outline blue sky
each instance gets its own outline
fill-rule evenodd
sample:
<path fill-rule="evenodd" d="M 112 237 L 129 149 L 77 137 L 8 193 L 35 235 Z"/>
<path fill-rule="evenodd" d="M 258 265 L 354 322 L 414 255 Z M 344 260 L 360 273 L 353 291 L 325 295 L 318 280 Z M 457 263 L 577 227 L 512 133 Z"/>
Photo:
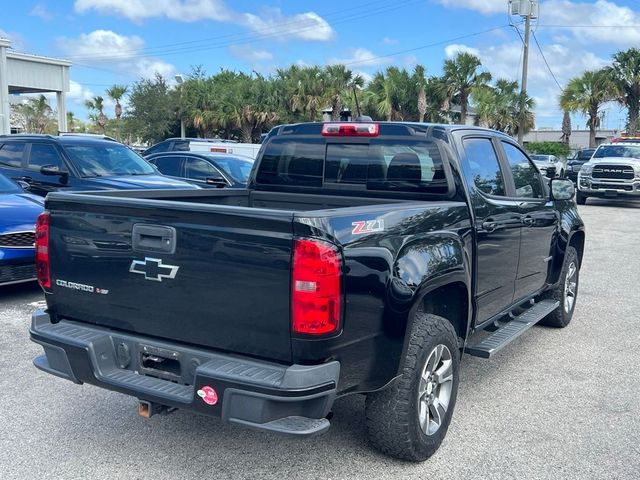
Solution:
<path fill-rule="evenodd" d="M 82 119 L 87 116 L 82 102 L 115 83 L 129 83 L 158 71 L 171 79 L 177 73 L 188 74 L 192 65 L 201 65 L 211 74 L 221 68 L 269 73 L 280 67 L 295 63 L 306 65 L 342 62 L 367 77 L 391 64 L 411 68 L 417 63 L 424 64 L 429 74 L 440 74 L 444 59 L 464 50 L 476 53 L 494 77 L 519 79 L 521 67 L 521 42 L 507 15 L 507 0 L 368 0 L 336 1 L 267 0 L 263 2 L 220 0 L 85 0 L 13 1 L 4 0 L 0 23 L 0 36 L 10 37 L 17 51 L 64 58 L 72 60 L 71 78 L 72 84 L 66 107 Z M 535 23 L 535 34 L 549 66 L 547 67 L 533 39 L 530 56 L 529 93 L 537 99 L 537 127 L 560 127 L 562 116 L 557 107 L 558 94 L 570 77 L 607 64 L 615 51 L 640 45 L 640 0 L 595 1 L 547 0 L 540 2 L 540 17 Z M 618 129 L 624 125 L 625 112 L 616 104 L 607 107 L 604 127 Z M 585 118 L 574 116 L 573 128 L 584 128 Z"/>

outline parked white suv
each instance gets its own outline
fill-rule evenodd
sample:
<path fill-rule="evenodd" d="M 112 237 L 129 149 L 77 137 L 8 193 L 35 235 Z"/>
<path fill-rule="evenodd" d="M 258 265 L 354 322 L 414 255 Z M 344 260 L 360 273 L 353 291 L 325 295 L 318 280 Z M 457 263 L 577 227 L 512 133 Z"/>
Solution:
<path fill-rule="evenodd" d="M 603 144 L 598 147 L 589 161 L 583 165 L 578 175 L 578 190 L 576 198 L 578 204 L 584 205 L 588 197 L 604 197 L 611 198 L 631 196 L 640 197 L 640 142 L 619 142 Z"/>

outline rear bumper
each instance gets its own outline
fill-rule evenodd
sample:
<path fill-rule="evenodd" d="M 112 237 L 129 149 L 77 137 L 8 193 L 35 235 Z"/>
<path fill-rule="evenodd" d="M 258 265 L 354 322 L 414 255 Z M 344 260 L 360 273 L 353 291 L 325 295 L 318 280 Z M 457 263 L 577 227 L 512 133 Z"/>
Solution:
<path fill-rule="evenodd" d="M 308 435 L 323 432 L 329 427 L 327 416 L 335 398 L 340 366 L 338 362 L 309 366 L 296 365 L 288 366 L 261 361 L 245 357 L 221 354 L 84 324 L 65 320 L 52 324 L 46 311 L 38 311 L 33 314 L 30 332 L 31 340 L 43 346 L 45 354 L 34 359 L 34 365 L 41 370 L 79 384 L 87 383 L 136 397 L 147 402 L 168 407 L 184 409 L 207 415 L 220 417 L 224 422 L 241 424 L 259 429 L 298 435 Z M 177 367 L 165 370 L 150 370 L 143 362 L 144 355 L 150 355 L 174 359 Z"/>

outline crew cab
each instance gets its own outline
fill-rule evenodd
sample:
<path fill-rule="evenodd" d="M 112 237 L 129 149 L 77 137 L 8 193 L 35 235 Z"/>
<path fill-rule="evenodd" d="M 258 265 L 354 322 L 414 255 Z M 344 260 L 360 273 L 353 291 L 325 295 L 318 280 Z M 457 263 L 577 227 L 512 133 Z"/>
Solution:
<path fill-rule="evenodd" d="M 45 197 L 49 192 L 61 190 L 75 191 L 122 189 L 195 189 L 200 188 L 185 181 L 164 176 L 128 147 L 112 139 L 81 135 L 58 135 L 0 135 L 0 173 L 15 181 L 19 181 L 29 185 L 29 192 Z"/>
<path fill-rule="evenodd" d="M 640 141 L 634 142 L 626 140 L 603 144 L 598 147 L 589 161 L 584 163 L 578 175 L 577 204 L 584 205 L 589 197 L 614 198 L 640 198 Z"/>
<path fill-rule="evenodd" d="M 568 179 L 545 179 L 510 136 L 482 128 L 408 123 L 341 122 L 286 125 L 274 128 L 265 140 L 246 189 L 151 192 L 50 193 L 37 225 L 37 270 L 48 308 L 33 313 L 30 338 L 45 349 L 34 361 L 37 368 L 76 383 L 87 383 L 137 397 L 139 413 L 146 417 L 178 408 L 220 417 L 222 421 L 289 435 L 311 435 L 326 431 L 335 399 L 349 394 L 365 394 L 367 431 L 372 445 L 392 456 L 420 462 L 435 452 L 445 436 L 455 406 L 462 352 L 488 359 L 536 323 L 564 328 L 574 315 L 585 235 L 573 198 L 574 186 Z"/>

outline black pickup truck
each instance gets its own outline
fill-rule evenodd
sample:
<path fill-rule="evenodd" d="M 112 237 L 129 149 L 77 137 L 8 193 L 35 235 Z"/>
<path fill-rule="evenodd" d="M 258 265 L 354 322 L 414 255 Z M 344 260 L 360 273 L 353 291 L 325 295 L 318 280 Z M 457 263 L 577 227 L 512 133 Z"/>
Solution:
<path fill-rule="evenodd" d="M 434 453 L 445 436 L 456 401 L 461 353 L 489 357 L 537 322 L 558 328 L 568 325 L 574 311 L 585 238 L 583 224 L 576 209 L 572 182 L 562 179 L 545 179 L 511 137 L 493 131 L 463 126 L 364 122 L 291 124 L 273 129 L 263 144 L 246 189 L 226 190 L 96 192 L 92 194 L 50 193 L 37 226 L 37 269 L 48 307 L 33 314 L 30 336 L 46 353 L 33 361 L 39 369 L 79 384 L 88 383 L 137 397 L 139 412 L 146 417 L 180 408 L 220 417 L 223 421 L 281 433 L 307 435 L 326 431 L 334 399 L 349 394 L 366 394 L 366 422 L 371 444 L 390 455 L 419 462 Z"/>

